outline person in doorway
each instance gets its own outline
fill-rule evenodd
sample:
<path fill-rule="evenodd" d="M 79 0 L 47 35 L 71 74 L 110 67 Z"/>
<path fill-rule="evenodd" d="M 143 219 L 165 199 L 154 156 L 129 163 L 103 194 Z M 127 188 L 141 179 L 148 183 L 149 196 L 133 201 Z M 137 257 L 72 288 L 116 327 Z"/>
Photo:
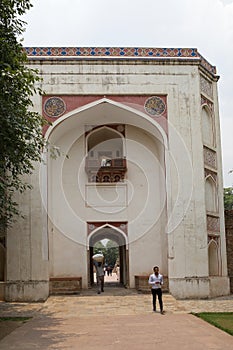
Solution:
<path fill-rule="evenodd" d="M 117 280 L 119 280 L 120 274 L 120 268 L 118 264 L 117 264 L 116 268 L 116 272 Z"/>
<path fill-rule="evenodd" d="M 149 281 L 148 281 L 151 287 L 152 299 L 153 307 L 153 311 L 156 312 L 156 300 L 158 294 L 159 305 L 160 307 L 160 312 L 163 316 L 164 314 L 163 305 L 162 294 L 162 290 L 161 286 L 163 285 L 163 277 L 159 272 L 159 268 L 158 266 L 154 266 L 153 271 L 155 272 L 149 276 Z"/>
<path fill-rule="evenodd" d="M 96 273 L 97 287 L 97 293 L 100 294 L 102 292 L 104 292 L 104 258 L 102 262 L 94 260 L 93 259 L 93 263 L 96 269 Z"/>

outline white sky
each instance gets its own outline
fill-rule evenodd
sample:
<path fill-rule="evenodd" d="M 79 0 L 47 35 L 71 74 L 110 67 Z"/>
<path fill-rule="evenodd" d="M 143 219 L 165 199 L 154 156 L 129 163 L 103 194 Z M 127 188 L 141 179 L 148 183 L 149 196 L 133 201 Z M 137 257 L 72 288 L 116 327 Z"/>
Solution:
<path fill-rule="evenodd" d="M 34 6 L 25 17 L 27 23 L 23 46 L 92 46 L 96 46 L 171 47 L 194 47 L 212 64 L 217 66 L 217 72 L 220 76 L 219 85 L 220 121 L 221 125 L 224 187 L 233 186 L 233 174 L 228 174 L 229 170 L 233 168 L 232 152 L 233 148 L 233 0 L 116 0 L 30 0 Z"/>

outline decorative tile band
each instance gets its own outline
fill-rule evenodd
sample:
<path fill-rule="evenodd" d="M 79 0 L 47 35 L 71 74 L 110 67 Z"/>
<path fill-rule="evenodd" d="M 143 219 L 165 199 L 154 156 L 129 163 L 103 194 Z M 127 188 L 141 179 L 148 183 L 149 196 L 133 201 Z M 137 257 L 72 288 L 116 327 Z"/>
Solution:
<path fill-rule="evenodd" d="M 27 54 L 29 58 L 34 57 L 40 58 L 59 57 L 95 57 L 108 58 L 115 57 L 122 58 L 165 58 L 169 59 L 180 58 L 195 58 L 199 59 L 202 66 L 212 74 L 216 75 L 216 67 L 208 63 L 199 53 L 196 48 L 152 48 L 116 47 L 26 47 L 25 49 Z"/>
<path fill-rule="evenodd" d="M 201 57 L 195 48 L 140 48 L 126 47 L 122 48 L 118 47 L 58 47 L 27 47 L 25 49 L 28 56 L 82 56 L 86 57 L 89 56 L 93 57 L 97 56 L 101 57 L 105 56 L 106 57 L 197 57 Z"/>

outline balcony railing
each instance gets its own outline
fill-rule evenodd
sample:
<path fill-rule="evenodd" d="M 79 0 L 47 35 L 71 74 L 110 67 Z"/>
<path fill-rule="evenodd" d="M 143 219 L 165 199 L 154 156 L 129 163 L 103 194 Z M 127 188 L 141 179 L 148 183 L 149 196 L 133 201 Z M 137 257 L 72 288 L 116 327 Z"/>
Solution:
<path fill-rule="evenodd" d="M 92 159 L 88 157 L 86 157 L 85 164 L 85 169 L 88 176 L 88 181 L 91 182 L 106 182 L 104 183 L 120 182 L 124 181 L 126 170 L 127 172 L 127 163 L 125 158 L 113 158 L 115 159 L 105 158 L 100 160 L 96 159 Z"/>
<path fill-rule="evenodd" d="M 119 170 L 126 171 L 127 168 L 126 163 L 126 159 L 124 158 L 120 158 L 108 159 L 108 158 L 100 160 L 96 159 L 91 159 L 88 157 L 86 157 L 85 167 L 87 171 L 92 170 L 96 170 L 98 169 L 102 171 L 105 170 L 112 170 L 116 169 Z"/>

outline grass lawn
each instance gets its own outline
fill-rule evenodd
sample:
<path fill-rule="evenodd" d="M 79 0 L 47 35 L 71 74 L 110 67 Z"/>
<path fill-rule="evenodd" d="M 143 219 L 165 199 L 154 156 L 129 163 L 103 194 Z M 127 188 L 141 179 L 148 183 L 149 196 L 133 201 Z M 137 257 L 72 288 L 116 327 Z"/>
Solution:
<path fill-rule="evenodd" d="M 9 321 L 18 321 L 25 322 L 31 318 L 32 317 L 0 317 L 0 322 Z"/>
<path fill-rule="evenodd" d="M 193 314 L 195 315 L 224 331 L 230 334 L 231 335 L 233 335 L 233 312 L 224 312 L 216 313 L 208 312 L 205 312 L 201 313 L 197 313 Z"/>

